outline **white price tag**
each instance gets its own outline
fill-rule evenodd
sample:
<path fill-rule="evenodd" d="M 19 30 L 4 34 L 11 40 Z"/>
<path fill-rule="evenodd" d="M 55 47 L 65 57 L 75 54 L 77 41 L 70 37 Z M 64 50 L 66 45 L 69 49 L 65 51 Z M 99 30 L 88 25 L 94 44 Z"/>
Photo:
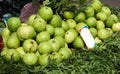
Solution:
<path fill-rule="evenodd" d="M 82 27 L 79 31 L 79 32 L 85 43 L 88 49 L 91 49 L 95 47 L 96 45 L 96 43 L 92 35 L 87 26 Z"/>

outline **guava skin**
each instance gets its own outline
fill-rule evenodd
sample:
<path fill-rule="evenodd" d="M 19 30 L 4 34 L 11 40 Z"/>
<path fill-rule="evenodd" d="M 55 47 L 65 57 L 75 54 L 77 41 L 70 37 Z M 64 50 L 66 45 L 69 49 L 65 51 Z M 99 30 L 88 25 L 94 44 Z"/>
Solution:
<path fill-rule="evenodd" d="M 36 32 L 32 26 L 24 25 L 22 26 L 20 26 L 17 31 L 17 34 L 20 40 L 22 41 L 26 39 L 30 39 L 35 37 L 36 36 Z"/>

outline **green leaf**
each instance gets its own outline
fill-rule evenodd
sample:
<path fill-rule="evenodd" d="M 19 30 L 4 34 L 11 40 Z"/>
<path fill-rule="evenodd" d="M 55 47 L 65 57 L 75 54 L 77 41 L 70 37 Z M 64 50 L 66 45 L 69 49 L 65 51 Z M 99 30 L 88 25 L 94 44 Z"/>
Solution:
<path fill-rule="evenodd" d="M 88 0 L 79 0 L 82 5 L 84 3 Z"/>

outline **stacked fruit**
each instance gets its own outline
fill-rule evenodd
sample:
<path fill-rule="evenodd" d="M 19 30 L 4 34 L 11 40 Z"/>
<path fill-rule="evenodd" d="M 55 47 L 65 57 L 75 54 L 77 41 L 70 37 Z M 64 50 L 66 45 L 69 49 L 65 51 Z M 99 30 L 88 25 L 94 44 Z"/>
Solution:
<path fill-rule="evenodd" d="M 120 23 L 118 18 L 115 14 L 111 13 L 111 12 L 110 8 L 104 5 L 98 0 L 92 0 L 91 3 L 78 13 L 76 17 L 75 16 L 75 21 L 77 21 L 79 25 L 80 24 L 84 24 L 82 25 L 86 24 L 88 26 L 91 33 L 95 39 L 96 41 L 96 43 L 98 43 L 105 39 L 109 37 L 115 32 L 120 31 Z"/>
<path fill-rule="evenodd" d="M 109 37 L 115 32 L 120 31 L 120 24 L 119 20 L 117 16 L 111 12 L 110 8 L 104 5 L 98 0 L 92 0 L 91 3 L 82 10 L 79 12 L 78 13 L 76 17 L 74 18 L 76 22 L 77 20 L 78 24 L 84 24 L 82 25 L 86 24 L 88 26 L 91 33 L 95 39 L 96 40 L 96 44 L 97 43 L 103 42 L 101 41 Z"/>
<path fill-rule="evenodd" d="M 3 29 L 2 34 L 4 45 L 3 52 L 2 50 L 1 55 L 6 61 L 10 61 L 13 57 L 13 61 L 18 62 L 21 58 L 25 64 L 28 65 L 34 65 L 38 63 L 41 65 L 46 65 L 54 61 L 57 63 L 59 63 L 63 60 L 68 58 L 72 55 L 72 51 L 68 47 L 66 42 L 64 38 L 65 34 L 66 34 L 66 39 L 68 33 L 73 34 L 72 29 L 66 33 L 63 27 L 62 29 L 62 22 L 63 24 L 64 25 L 66 25 L 66 23 L 61 21 L 63 20 L 62 19 L 58 14 L 53 14 L 53 12 L 51 8 L 46 6 L 44 6 L 40 8 L 38 14 L 34 14 L 30 16 L 27 23 L 22 23 L 18 17 L 11 17 L 8 21 L 8 27 Z M 67 29 L 66 30 L 67 32 Z"/>
<path fill-rule="evenodd" d="M 2 50 L 1 55 L 6 61 L 10 61 L 13 60 L 16 62 L 17 62 L 22 59 L 25 64 L 28 65 L 36 65 L 34 64 L 46 65 L 53 62 L 54 61 L 57 63 L 59 63 L 63 61 L 64 59 L 68 59 L 72 54 L 71 47 L 77 49 L 83 48 L 86 46 L 85 45 L 81 37 L 78 32 L 79 29 L 86 25 L 87 25 L 91 33 L 95 39 L 97 44 L 98 43 L 102 41 L 102 40 L 107 38 L 111 36 L 114 32 L 119 31 L 120 31 L 120 24 L 118 19 L 116 15 L 112 14 L 109 8 L 105 6 L 103 6 L 101 2 L 98 0 L 93 0 L 86 8 L 81 11 L 80 10 L 77 14 L 72 11 L 67 11 L 69 10 L 64 11 L 63 16 L 61 16 L 58 14 L 53 13 L 53 11 L 50 7 L 46 6 L 41 6 L 37 14 L 35 14 L 31 15 L 26 23 L 22 23 L 18 17 L 11 17 L 8 21 L 8 27 L 3 29 L 2 34 L 4 45 L 3 52 Z"/>

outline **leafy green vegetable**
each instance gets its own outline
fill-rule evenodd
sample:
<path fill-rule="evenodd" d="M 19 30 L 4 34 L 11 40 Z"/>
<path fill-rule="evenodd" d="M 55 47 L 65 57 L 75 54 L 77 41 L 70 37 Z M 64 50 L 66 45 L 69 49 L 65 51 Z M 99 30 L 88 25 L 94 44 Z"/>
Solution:
<path fill-rule="evenodd" d="M 62 63 L 56 64 L 55 62 L 50 64 L 46 66 L 41 66 L 38 64 L 37 64 L 33 66 L 28 66 L 23 63 L 22 60 L 18 63 L 11 62 L 7 62 L 2 59 L 2 57 L 0 57 L 0 72 L 2 73 L 9 74 L 14 72 L 14 74 L 22 74 L 20 73 L 26 74 L 30 74 L 28 73 L 33 74 L 119 74 L 120 72 L 120 66 L 119 68 L 120 62 L 120 32 L 115 33 L 112 37 L 111 37 L 103 41 L 103 43 L 99 44 L 95 49 L 91 50 L 81 50 L 83 49 L 76 50 L 71 48 L 71 49 L 73 52 L 72 57 L 68 59 L 63 61 Z"/>
<path fill-rule="evenodd" d="M 4 28 L 5 26 L 6 25 L 2 22 L 0 22 L 0 28 Z"/>
<path fill-rule="evenodd" d="M 45 5 L 49 6 L 53 9 L 54 13 L 60 13 L 58 14 L 62 15 L 64 10 L 69 10 L 73 11 L 78 10 L 83 6 L 81 5 L 85 5 L 83 4 L 87 1 L 85 0 L 33 0 L 33 2 L 41 2 L 45 7 Z"/>
<path fill-rule="evenodd" d="M 119 19 L 120 22 L 120 8 L 114 8 L 110 7 L 113 14 L 117 15 L 117 16 Z"/>

